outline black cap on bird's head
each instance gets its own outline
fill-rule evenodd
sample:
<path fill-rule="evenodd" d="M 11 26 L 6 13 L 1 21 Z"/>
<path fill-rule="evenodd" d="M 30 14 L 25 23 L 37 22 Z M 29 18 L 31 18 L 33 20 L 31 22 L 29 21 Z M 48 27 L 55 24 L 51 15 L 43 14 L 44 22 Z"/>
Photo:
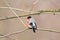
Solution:
<path fill-rule="evenodd" d="M 28 16 L 27 19 L 30 19 L 31 17 L 32 16 Z"/>

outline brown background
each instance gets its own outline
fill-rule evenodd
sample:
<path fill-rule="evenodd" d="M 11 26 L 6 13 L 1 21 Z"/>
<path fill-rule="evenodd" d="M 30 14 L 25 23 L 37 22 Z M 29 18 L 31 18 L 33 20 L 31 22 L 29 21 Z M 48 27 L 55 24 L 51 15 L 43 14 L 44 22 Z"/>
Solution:
<path fill-rule="evenodd" d="M 8 36 L 9 38 L 4 37 L 0 39 L 1 40 L 60 40 L 60 33 L 58 33 L 60 30 L 60 13 L 59 15 L 60 12 L 53 12 L 57 14 L 55 15 L 54 16 L 52 12 L 47 12 L 49 13 L 44 12 L 44 13 L 39 15 L 35 15 L 33 16 L 37 24 L 37 26 L 39 29 L 43 29 L 50 30 L 59 31 L 57 32 L 46 31 L 38 30 L 37 29 L 36 33 L 32 33 L 34 32 L 31 30 L 27 30 L 21 33 L 19 33 Z M 27 12 L 22 11 L 25 10 L 30 11 L 33 5 L 33 2 L 37 0 L 7 0 L 3 1 L 5 0 L 0 0 L 0 20 L 2 18 L 15 16 L 12 11 L 8 8 L 7 9 L 8 5 L 5 4 L 7 3 L 13 8 L 17 8 L 12 10 L 14 11 L 14 12 L 18 14 L 16 15 L 21 15 L 29 14 L 31 13 Z M 5 35 L 13 33 L 19 31 L 26 29 L 26 28 L 21 22 L 21 20 L 20 22 L 18 18 L 13 18 L 15 19 L 10 19 L 2 21 L 0 21 L 0 34 Z M 59 9 L 60 7 L 60 0 L 39 0 L 37 4 L 35 5 L 34 6 L 32 10 L 32 11 L 36 12 L 40 10 L 52 10 Z M 22 19 L 25 24 L 26 21 L 26 17 L 22 17 L 21 19 Z M 17 9 L 22 9 L 24 10 L 15 10 Z M 6 3 L 4 2 L 7 1 Z M 3 8 L 1 8 L 2 6 Z M 0 37 L 2 37 L 1 35 Z M 5 7 L 6 8 L 4 8 L 4 7 Z"/>

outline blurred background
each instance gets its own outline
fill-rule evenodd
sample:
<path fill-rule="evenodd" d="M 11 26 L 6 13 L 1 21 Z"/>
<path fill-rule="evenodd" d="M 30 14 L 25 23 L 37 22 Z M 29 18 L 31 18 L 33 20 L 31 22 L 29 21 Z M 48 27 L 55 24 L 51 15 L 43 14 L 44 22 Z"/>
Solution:
<path fill-rule="evenodd" d="M 0 0 L 0 40 L 60 40 L 60 12 L 42 12 L 40 15 L 32 15 L 32 16 L 35 20 L 37 24 L 38 30 L 36 30 L 36 33 L 33 33 L 33 31 L 29 29 L 26 29 L 26 26 L 24 25 L 26 21 L 26 17 L 28 16 L 22 17 L 20 17 L 20 21 L 18 18 L 14 18 L 10 19 L 7 17 L 15 17 L 17 13 L 18 17 L 19 16 L 33 14 L 33 12 L 37 12 L 41 10 L 53 10 L 60 9 L 60 0 Z M 55 13 L 55 15 L 53 14 Z M 2 19 L 4 20 L 1 20 Z"/>

